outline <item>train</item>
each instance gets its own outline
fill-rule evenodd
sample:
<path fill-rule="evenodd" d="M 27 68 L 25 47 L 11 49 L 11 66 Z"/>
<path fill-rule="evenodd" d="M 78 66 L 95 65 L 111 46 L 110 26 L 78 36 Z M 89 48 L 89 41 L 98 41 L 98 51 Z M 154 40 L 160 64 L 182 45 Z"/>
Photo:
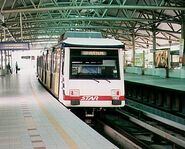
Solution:
<path fill-rule="evenodd" d="M 103 38 L 101 32 L 84 32 L 66 31 L 61 37 L 61 41 L 56 45 L 50 48 L 43 51 L 42 55 L 37 57 L 37 75 L 39 80 L 60 102 L 64 105 L 69 108 L 100 108 L 119 107 L 123 107 L 125 104 L 124 77 L 123 66 L 123 57 L 124 45 L 121 41 L 111 38 Z"/>

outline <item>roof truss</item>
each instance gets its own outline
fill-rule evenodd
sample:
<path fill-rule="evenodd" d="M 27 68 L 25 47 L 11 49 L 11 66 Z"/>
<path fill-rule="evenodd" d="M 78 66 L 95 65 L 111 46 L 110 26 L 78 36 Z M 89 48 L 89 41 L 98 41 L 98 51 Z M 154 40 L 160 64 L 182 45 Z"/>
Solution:
<path fill-rule="evenodd" d="M 132 35 L 135 33 L 136 47 L 147 47 L 148 45 L 152 45 L 152 35 L 155 30 L 157 39 L 167 41 L 172 40 L 173 43 L 179 42 L 181 31 L 181 25 L 184 20 L 185 4 L 183 0 L 107 0 L 38 0 L 5 0 L 0 2 L 1 10 L 1 15 L 4 19 L 0 32 L 2 34 L 6 33 L 6 40 L 27 41 L 33 41 L 43 37 L 48 40 L 55 39 L 67 30 L 94 30 L 103 32 L 107 36 L 110 34 L 123 41 L 130 47 L 132 47 Z M 162 44 L 157 41 L 158 47 Z M 1 40 L 3 40 L 4 36 L 1 36 Z"/>

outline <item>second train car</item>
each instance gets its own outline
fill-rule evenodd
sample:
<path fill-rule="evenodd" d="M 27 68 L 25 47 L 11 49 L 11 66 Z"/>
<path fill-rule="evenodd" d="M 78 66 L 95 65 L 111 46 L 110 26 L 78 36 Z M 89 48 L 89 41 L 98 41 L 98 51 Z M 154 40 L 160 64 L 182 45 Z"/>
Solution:
<path fill-rule="evenodd" d="M 57 45 L 45 51 L 42 56 L 37 58 L 37 70 L 38 78 L 47 89 L 51 91 L 53 95 L 57 97 L 59 101 L 67 107 L 77 107 L 94 108 L 117 107 L 121 107 L 125 105 L 124 79 L 123 66 L 123 53 L 124 45 L 121 41 L 113 39 L 103 38 L 101 33 L 97 32 L 66 32 L 62 37 L 62 41 Z"/>

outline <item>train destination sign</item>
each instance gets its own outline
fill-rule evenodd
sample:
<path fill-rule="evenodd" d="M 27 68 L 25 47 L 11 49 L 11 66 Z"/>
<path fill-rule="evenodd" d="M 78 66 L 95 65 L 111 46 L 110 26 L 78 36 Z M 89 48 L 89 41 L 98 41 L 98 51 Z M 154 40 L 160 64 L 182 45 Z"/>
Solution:
<path fill-rule="evenodd" d="M 96 56 L 101 55 L 107 55 L 106 51 L 81 51 L 81 55 L 98 55 Z"/>
<path fill-rule="evenodd" d="M 28 42 L 0 42 L 0 50 L 30 50 L 30 47 Z"/>

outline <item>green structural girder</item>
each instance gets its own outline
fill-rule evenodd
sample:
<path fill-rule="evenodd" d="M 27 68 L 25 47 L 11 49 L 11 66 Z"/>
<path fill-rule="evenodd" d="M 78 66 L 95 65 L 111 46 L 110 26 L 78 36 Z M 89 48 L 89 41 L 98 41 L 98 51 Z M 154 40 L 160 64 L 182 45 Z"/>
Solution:
<path fill-rule="evenodd" d="M 95 9 L 125 9 L 136 10 L 134 9 L 139 10 L 176 10 L 185 11 L 185 7 L 182 7 L 178 6 L 180 7 L 174 6 L 176 7 L 168 6 L 143 6 L 127 5 L 102 5 L 100 6 L 94 5 L 92 6 L 73 6 L 59 7 L 55 7 L 39 8 L 25 8 L 15 9 L 7 10 L 3 10 L 0 12 L 4 14 L 11 13 L 28 12 L 44 12 L 48 11 L 65 10 L 75 10 L 92 9 L 90 10 Z"/>
<path fill-rule="evenodd" d="M 41 19 L 28 19 L 24 20 L 23 24 L 24 23 L 41 22 L 58 22 L 62 21 L 60 22 L 71 21 L 127 21 L 144 22 L 163 22 L 165 23 L 170 22 L 175 24 L 179 24 L 181 23 L 180 20 L 176 19 L 177 20 L 169 20 L 161 19 L 155 20 L 157 19 L 153 19 L 147 18 L 149 19 L 143 18 L 134 18 L 118 17 L 89 17 L 83 16 L 85 17 L 80 17 L 76 16 L 78 17 L 58 18 L 53 18 L 51 21 L 49 18 L 49 20 L 45 18 Z M 8 24 L 12 24 L 17 23 L 17 21 L 9 21 Z"/>
<path fill-rule="evenodd" d="M 117 39 L 123 40 L 130 48 L 132 45 L 132 34 L 135 33 L 136 47 L 145 47 L 147 44 L 152 46 L 153 26 L 155 26 L 156 36 L 157 39 L 169 40 L 170 35 L 172 42 L 179 42 L 181 32 L 182 16 L 185 11 L 185 1 L 181 0 L 132 0 L 68 0 L 57 2 L 60 0 L 12 0 L 12 4 L 8 0 L 0 1 L 1 15 L 4 17 L 5 33 L 2 25 L 0 29 L 1 39 L 2 41 L 3 34 L 6 33 L 6 39 L 11 40 L 13 39 L 18 41 L 22 39 L 28 41 L 32 41 L 39 38 L 50 39 L 56 40 L 56 36 L 59 36 L 67 30 L 77 30 L 100 31 L 106 36 L 110 34 L 112 35 Z M 156 45 L 161 45 L 157 41 Z"/>

